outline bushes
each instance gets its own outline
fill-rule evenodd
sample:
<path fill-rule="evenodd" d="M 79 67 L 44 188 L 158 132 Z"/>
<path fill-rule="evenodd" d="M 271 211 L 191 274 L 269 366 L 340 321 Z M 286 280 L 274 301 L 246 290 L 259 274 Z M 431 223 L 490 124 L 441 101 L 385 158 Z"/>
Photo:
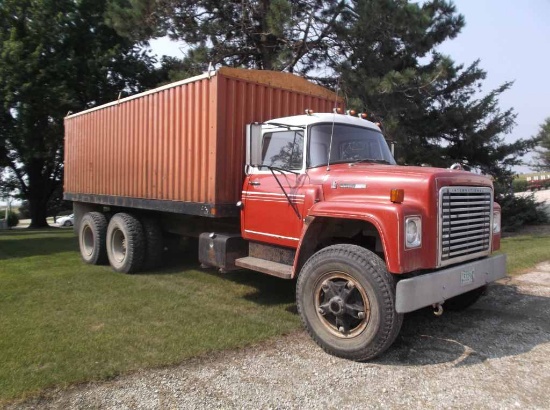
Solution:
<path fill-rule="evenodd" d="M 545 206 L 544 202 L 537 202 L 535 199 L 533 194 L 522 196 L 517 196 L 512 193 L 508 193 L 503 195 L 498 195 L 496 200 L 502 206 L 502 227 L 503 231 L 514 231 L 526 224 L 541 224 L 549 222 L 549 218 L 545 211 Z"/>
<path fill-rule="evenodd" d="M 7 223 L 8 221 L 8 227 L 12 227 L 17 226 L 17 225 L 19 222 L 19 217 L 17 213 L 13 211 L 9 211 L 8 214 Z M 5 214 L 3 211 L 1 217 L 0 215 L 0 220 L 4 220 L 5 218 Z"/>
<path fill-rule="evenodd" d="M 528 182 L 524 179 L 517 179 L 517 178 L 512 181 L 512 187 L 514 192 L 523 192 L 527 191 L 528 187 Z"/>

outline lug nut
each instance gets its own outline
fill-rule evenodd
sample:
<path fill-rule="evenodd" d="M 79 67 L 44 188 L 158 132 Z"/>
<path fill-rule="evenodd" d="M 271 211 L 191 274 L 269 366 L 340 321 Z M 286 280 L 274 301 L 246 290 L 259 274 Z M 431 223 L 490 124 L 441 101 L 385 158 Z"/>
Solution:
<path fill-rule="evenodd" d="M 342 325 L 338 330 L 342 333 L 346 332 L 345 331 L 344 327 Z"/>
<path fill-rule="evenodd" d="M 358 312 L 358 318 L 360 319 L 364 319 L 365 317 L 365 312 Z"/>
<path fill-rule="evenodd" d="M 322 315 L 325 315 L 325 312 L 323 308 L 319 307 L 318 309 L 318 313 Z"/>
<path fill-rule="evenodd" d="M 348 281 L 346 286 L 348 289 L 352 289 L 356 286 L 352 283 L 354 282 Z"/>

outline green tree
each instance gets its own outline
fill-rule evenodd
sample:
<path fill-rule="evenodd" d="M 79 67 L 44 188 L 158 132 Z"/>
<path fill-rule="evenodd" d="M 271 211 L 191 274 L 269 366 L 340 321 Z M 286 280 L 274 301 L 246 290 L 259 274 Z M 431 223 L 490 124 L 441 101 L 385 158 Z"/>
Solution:
<path fill-rule="evenodd" d="M 0 166 L 8 166 L 16 179 L 21 196 L 29 201 L 32 222 L 31 227 L 47 226 L 46 219 L 48 201 L 61 184 L 63 168 L 63 118 L 69 112 L 76 112 L 116 98 L 121 93 L 131 93 L 153 85 L 159 80 L 154 74 L 153 59 L 136 46 L 134 41 L 120 35 L 105 23 L 106 0 L 4 0 L 0 2 Z"/>
<path fill-rule="evenodd" d="M 337 23 L 342 17 L 348 2 L 344 0 L 299 1 L 295 0 L 242 0 L 236 1 L 214 0 L 114 0 L 109 11 L 109 19 L 119 32 L 135 39 L 147 39 L 152 35 L 156 36 L 167 34 L 174 40 L 183 41 L 191 51 L 187 58 L 205 69 L 209 62 L 229 66 L 307 73 L 316 68 L 325 67 L 324 63 L 333 51 Z"/>
<path fill-rule="evenodd" d="M 464 25 L 464 19 L 450 2 L 439 0 L 416 3 L 405 0 L 358 0 L 349 2 L 350 6 L 339 30 L 340 59 L 335 66 L 341 77 L 341 86 L 348 99 L 369 113 L 371 119 L 382 123 L 386 136 L 397 143 L 397 158 L 400 163 L 413 164 L 427 163 L 434 166 L 447 167 L 456 162 L 463 163 L 511 183 L 512 174 L 509 167 L 522 163 L 520 157 L 533 147 L 533 140 L 521 140 L 507 144 L 503 137 L 513 129 L 515 116 L 513 109 L 500 110 L 497 98 L 513 84 L 506 83 L 485 95 L 480 90 L 486 75 L 477 61 L 467 67 L 455 64 L 449 57 L 440 54 L 435 50 L 443 41 L 454 38 Z"/>
<path fill-rule="evenodd" d="M 550 170 L 550 117 L 545 120 L 545 121 L 540 127 L 539 131 L 535 137 L 538 147 L 536 151 L 537 153 L 535 168 L 539 170 L 544 171 Z"/>

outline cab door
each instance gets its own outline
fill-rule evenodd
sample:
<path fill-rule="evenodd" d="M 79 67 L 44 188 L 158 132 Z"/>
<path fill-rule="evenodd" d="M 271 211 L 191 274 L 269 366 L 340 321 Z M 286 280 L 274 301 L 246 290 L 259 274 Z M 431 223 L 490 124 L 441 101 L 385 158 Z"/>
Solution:
<path fill-rule="evenodd" d="M 245 239 L 271 243 L 283 246 L 295 248 L 298 244 L 303 225 L 304 211 L 305 188 L 308 178 L 305 172 L 304 143 L 305 129 L 280 128 L 270 127 L 260 132 L 250 138 L 256 138 L 260 141 L 250 142 L 249 147 L 256 147 L 256 151 L 249 156 L 248 174 L 243 187 L 242 235 Z"/>

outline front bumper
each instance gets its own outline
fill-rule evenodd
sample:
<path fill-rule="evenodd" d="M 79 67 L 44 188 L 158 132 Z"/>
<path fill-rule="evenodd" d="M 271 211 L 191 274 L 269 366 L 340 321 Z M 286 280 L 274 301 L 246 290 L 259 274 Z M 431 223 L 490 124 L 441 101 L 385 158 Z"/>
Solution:
<path fill-rule="evenodd" d="M 431 273 L 399 281 L 396 290 L 396 312 L 401 313 L 409 312 L 435 304 L 441 304 L 448 299 L 480 287 L 488 283 L 506 277 L 506 254 L 500 254 L 469 263 L 465 263 Z"/>

